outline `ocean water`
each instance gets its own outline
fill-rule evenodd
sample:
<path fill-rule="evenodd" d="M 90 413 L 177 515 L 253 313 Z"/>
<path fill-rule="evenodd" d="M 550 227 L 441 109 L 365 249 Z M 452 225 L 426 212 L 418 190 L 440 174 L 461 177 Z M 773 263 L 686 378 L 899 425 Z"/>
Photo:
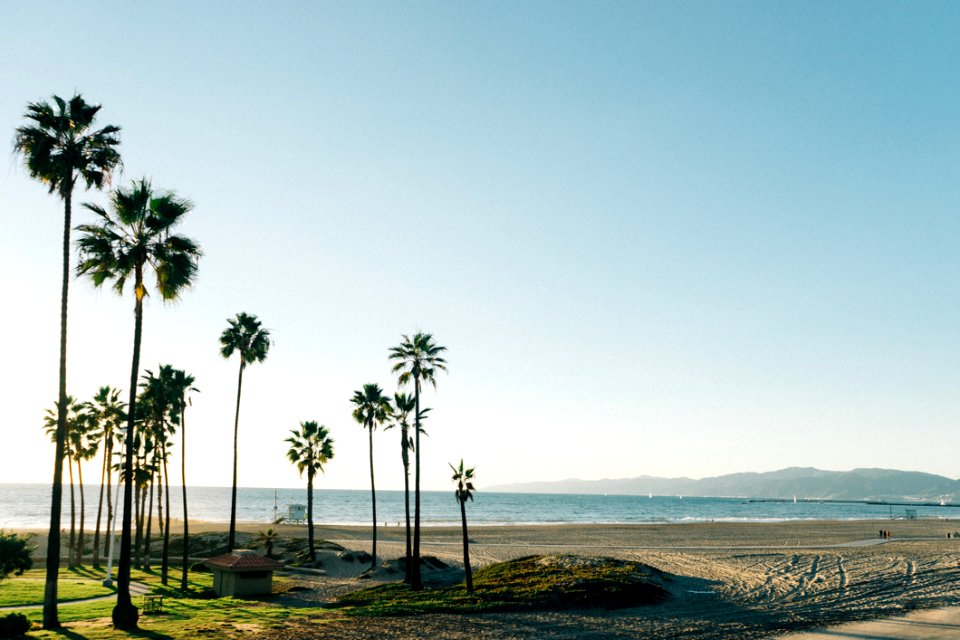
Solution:
<path fill-rule="evenodd" d="M 914 510 L 919 518 L 960 518 L 960 508 L 933 506 L 906 507 L 844 502 L 789 501 L 785 502 L 748 501 L 740 498 L 711 498 L 667 496 L 582 495 L 479 492 L 468 506 L 468 516 L 472 525 L 592 523 L 622 524 L 703 522 L 707 521 L 754 522 L 800 520 L 858 520 L 903 517 L 907 509 Z M 50 486 L 35 484 L 0 484 L 0 528 L 45 528 L 49 524 Z M 370 525 L 370 492 L 366 490 L 314 490 L 314 523 Z M 268 523 L 277 515 L 287 516 L 289 504 L 306 503 L 306 489 L 238 488 L 238 521 Z M 188 487 L 188 506 L 191 520 L 229 522 L 230 489 L 217 487 Z M 422 522 L 425 526 L 460 525 L 459 508 L 452 491 L 422 493 Z M 403 491 L 377 491 L 378 523 L 399 524 L 404 520 Z M 95 523 L 99 486 L 85 487 L 87 528 L 92 529 Z M 182 518 L 180 487 L 171 487 L 171 517 Z M 69 488 L 65 485 L 62 522 L 69 525 Z"/>

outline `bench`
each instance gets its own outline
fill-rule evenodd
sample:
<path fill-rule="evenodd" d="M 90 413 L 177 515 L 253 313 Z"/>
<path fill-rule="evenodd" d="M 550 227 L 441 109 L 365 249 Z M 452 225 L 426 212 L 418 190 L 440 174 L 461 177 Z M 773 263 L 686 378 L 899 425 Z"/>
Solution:
<path fill-rule="evenodd" d="M 162 613 L 163 597 L 162 595 L 142 595 L 142 610 L 144 614 L 157 613 Z"/>

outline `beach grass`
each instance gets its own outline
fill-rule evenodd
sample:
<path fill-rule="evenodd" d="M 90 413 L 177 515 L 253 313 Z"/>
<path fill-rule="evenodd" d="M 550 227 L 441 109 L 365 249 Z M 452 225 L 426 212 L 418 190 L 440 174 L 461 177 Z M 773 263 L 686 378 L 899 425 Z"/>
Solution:
<path fill-rule="evenodd" d="M 642 564 L 607 558 L 586 558 L 574 556 L 530 556 L 484 566 L 474 574 L 474 591 L 469 594 L 461 584 L 413 592 L 406 584 L 391 583 L 361 590 L 342 596 L 339 603 L 348 615 L 373 616 L 393 616 L 429 613 L 466 613 L 599 608 L 613 609 L 659 603 L 669 595 L 664 586 L 666 578 L 657 570 Z"/>

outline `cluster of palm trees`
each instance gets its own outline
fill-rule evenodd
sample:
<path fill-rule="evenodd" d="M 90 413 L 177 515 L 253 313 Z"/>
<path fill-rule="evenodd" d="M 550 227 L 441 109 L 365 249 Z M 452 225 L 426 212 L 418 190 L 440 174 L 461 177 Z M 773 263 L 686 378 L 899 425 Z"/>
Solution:
<path fill-rule="evenodd" d="M 84 534 L 85 498 L 81 462 L 94 458 L 102 443 L 105 450 L 112 448 L 117 426 L 123 417 L 123 406 L 119 399 L 119 393 L 104 386 L 92 402 L 79 403 L 71 396 L 66 397 L 66 422 L 65 459 L 68 464 L 70 488 L 70 507 L 71 518 L 68 548 L 69 552 L 68 561 L 70 569 L 82 564 L 85 547 L 83 538 Z M 99 567 L 99 537 L 102 514 L 104 477 L 107 473 L 107 456 L 105 456 L 101 477 L 101 488 L 94 545 L 93 563 L 95 567 Z M 55 404 L 54 410 L 47 410 L 43 427 L 52 440 L 56 440 L 59 409 Z M 75 463 L 79 482 L 80 508 L 80 528 L 77 534 L 73 467 Z M 107 527 L 112 520 L 113 514 L 112 504 L 108 495 Z"/>
<path fill-rule="evenodd" d="M 435 343 L 431 333 L 417 332 L 411 336 L 403 335 L 399 345 L 390 349 L 389 357 L 400 388 L 412 383 L 413 395 L 398 390 L 391 399 L 377 383 L 366 383 L 352 395 L 353 417 L 368 433 L 371 494 L 372 530 L 371 572 L 377 568 L 377 530 L 376 491 L 373 446 L 373 435 L 378 427 L 399 428 L 401 439 L 401 457 L 404 473 L 405 535 L 405 580 L 415 591 L 423 588 L 420 561 L 421 499 L 420 480 L 421 474 L 420 435 L 425 433 L 422 424 L 431 408 L 421 408 L 421 393 L 425 383 L 436 386 L 436 372 L 446 369 L 446 361 L 441 355 L 447 348 Z M 306 470 L 308 494 L 307 516 L 309 557 L 315 561 L 313 529 L 313 484 L 315 476 L 333 456 L 333 442 L 326 428 L 314 421 L 300 422 L 300 430 L 290 431 L 288 458 L 302 474 Z M 467 498 L 471 499 L 473 469 L 468 469 L 464 482 L 457 490 L 457 499 L 463 503 Z M 414 518 L 411 526 L 410 507 L 410 450 L 414 452 Z M 467 564 L 468 587 L 472 590 L 469 568 Z M 465 510 L 462 524 L 466 532 Z"/>
<path fill-rule="evenodd" d="M 373 455 L 373 431 L 389 421 L 401 431 L 401 455 L 404 471 L 406 529 L 405 580 L 416 591 L 423 587 L 420 565 L 421 478 L 420 436 L 423 432 L 422 423 L 430 409 L 421 407 L 420 399 L 423 383 L 429 383 L 436 387 L 435 372 L 446 369 L 446 361 L 441 355 L 447 348 L 435 343 L 431 334 L 418 331 L 412 336 L 403 335 L 400 345 L 390 349 L 389 359 L 393 361 L 392 372 L 398 374 L 398 386 L 413 385 L 413 396 L 397 391 L 392 402 L 378 385 L 373 383 L 363 385 L 362 389 L 355 392 L 351 400 L 354 406 L 353 418 L 368 431 L 372 509 L 372 563 L 371 570 L 375 570 L 377 561 L 377 531 L 376 496 Z M 410 527 L 409 453 L 412 448 L 414 455 L 414 523 Z M 413 437 L 409 433 L 411 411 L 413 415 Z"/>
<path fill-rule="evenodd" d="M 68 462 L 71 492 L 70 566 L 82 563 L 84 552 L 84 501 L 81 463 L 103 448 L 102 480 L 93 555 L 94 565 L 99 563 L 103 498 L 106 494 L 108 531 L 118 506 L 112 502 L 111 468 L 119 471 L 123 487 L 123 510 L 114 627 L 135 630 L 139 614 L 130 597 L 130 572 L 135 551 L 138 564 L 149 563 L 154 494 L 157 498 L 158 528 L 163 538 L 161 573 L 166 584 L 169 561 L 170 501 L 168 458 L 173 436 L 179 429 L 182 451 L 186 449 L 185 414 L 195 379 L 184 371 L 165 364 L 140 376 L 140 357 L 144 320 L 144 299 L 153 291 L 165 301 L 175 300 L 194 283 L 202 251 L 192 239 L 174 232 L 194 205 L 172 192 L 155 189 L 146 177 L 109 192 L 109 207 L 86 203 L 82 206 L 95 216 L 95 223 L 79 225 L 77 275 L 89 277 L 96 288 L 108 283 L 119 296 L 132 290 L 134 302 L 134 330 L 128 399 L 125 406 L 117 390 L 104 386 L 90 402 L 79 404 L 66 392 L 67 320 L 74 188 L 81 182 L 87 189 L 109 187 L 113 173 L 121 168 L 119 126 L 95 127 L 100 106 L 89 104 L 79 94 L 66 101 L 58 96 L 28 105 L 24 116 L 29 123 L 16 129 L 13 152 L 22 155 L 28 173 L 58 195 L 64 204 L 60 333 L 59 386 L 55 409 L 47 412 L 46 428 L 55 445 L 55 455 L 43 614 L 44 629 L 58 629 L 57 584 L 60 562 L 60 525 L 64 461 Z M 412 383 L 413 395 L 397 392 L 391 401 L 377 384 L 368 384 L 354 394 L 354 418 L 369 431 L 371 491 L 373 502 L 373 557 L 376 564 L 376 523 L 372 433 L 380 425 L 400 428 L 406 504 L 406 581 L 415 589 L 423 588 L 420 567 L 420 436 L 428 408 L 420 408 L 423 384 L 436 385 L 435 372 L 446 369 L 442 346 L 434 344 L 431 334 L 418 332 L 389 351 L 400 388 Z M 237 446 L 243 374 L 248 365 L 264 361 L 271 345 L 270 334 L 255 316 L 239 312 L 219 338 L 222 357 L 239 354 L 229 548 L 236 544 Z M 305 421 L 290 439 L 289 457 L 308 478 L 311 558 L 315 558 L 312 525 L 313 478 L 333 456 L 333 442 L 324 426 Z M 181 455 L 184 521 L 182 589 L 187 587 L 188 532 L 185 455 Z M 80 525 L 76 527 L 73 482 L 75 464 L 80 486 Z M 410 519 L 410 451 L 414 452 L 414 519 Z"/>
<path fill-rule="evenodd" d="M 194 241 L 173 231 L 192 208 L 191 203 L 169 192 L 155 190 L 146 178 L 111 192 L 109 209 L 95 204 L 83 205 L 98 218 L 96 223 L 80 225 L 78 274 L 89 276 L 96 287 L 108 282 L 117 293 L 122 295 L 129 281 L 134 297 L 134 337 L 125 433 L 122 478 L 133 479 L 134 443 L 136 430 L 140 350 L 143 328 L 143 300 L 148 294 L 148 275 L 154 275 L 154 288 L 164 301 L 174 300 L 194 282 L 201 251 Z M 43 621 L 46 630 L 60 627 L 57 611 L 57 579 L 59 570 L 60 516 L 62 497 L 62 463 L 66 459 L 68 407 L 66 385 L 67 310 L 70 273 L 70 244 L 73 190 L 78 182 L 97 190 L 110 183 L 112 173 L 121 166 L 119 126 L 94 127 L 100 106 L 89 104 L 78 94 L 68 101 L 53 95 L 52 104 L 45 101 L 28 104 L 25 116 L 29 123 L 16 129 L 13 150 L 22 155 L 29 175 L 47 185 L 50 193 L 56 192 L 64 203 L 63 252 L 61 299 L 60 366 L 56 429 L 54 433 L 55 457 Z M 124 481 L 123 513 L 117 603 L 112 615 L 115 628 L 134 629 L 139 615 L 130 598 L 132 485 Z"/>
<path fill-rule="evenodd" d="M 85 552 L 84 535 L 85 529 L 85 498 L 82 463 L 95 457 L 102 446 L 105 453 L 101 471 L 100 492 L 93 548 L 93 567 L 99 567 L 100 538 L 105 486 L 104 478 L 109 482 L 110 475 L 108 465 L 112 448 L 116 439 L 118 428 L 124 418 L 124 406 L 119 397 L 119 392 L 108 387 L 102 387 L 91 401 L 80 403 L 71 396 L 67 396 L 65 415 L 66 419 L 65 460 L 68 465 L 70 492 L 70 529 L 68 545 L 68 566 L 72 568 L 82 565 Z M 59 410 L 55 403 L 54 409 L 47 410 L 44 422 L 44 431 L 56 442 Z M 74 473 L 76 467 L 80 501 L 79 531 L 77 530 Z M 107 488 L 107 511 L 106 526 L 108 530 L 113 519 L 113 508 L 111 496 Z"/>
<path fill-rule="evenodd" d="M 156 374 L 148 369 L 142 379 L 138 401 L 139 413 L 135 421 L 137 428 L 134 438 L 134 519 L 136 523 L 135 566 L 149 569 L 151 560 L 152 507 L 155 488 L 157 496 L 158 529 L 162 537 L 161 582 L 167 585 L 169 568 L 170 526 L 169 450 L 173 445 L 172 437 L 179 431 L 181 438 L 181 476 L 183 513 L 188 514 L 185 466 L 185 437 L 186 409 L 190 401 L 190 393 L 198 391 L 193 385 L 195 381 L 193 376 L 170 365 L 160 365 Z M 189 534 L 184 516 L 183 553 L 181 559 L 181 590 L 187 588 Z"/>
<path fill-rule="evenodd" d="M 186 410 L 190 392 L 195 392 L 193 376 L 170 365 L 160 365 L 156 374 L 147 369 L 140 384 L 135 421 L 133 475 L 136 535 L 135 566 L 149 569 L 154 491 L 157 495 L 158 528 L 163 539 L 161 578 L 164 585 L 168 580 L 170 531 L 169 450 L 173 445 L 172 437 L 179 430 L 183 445 L 185 441 Z M 78 403 L 72 396 L 67 397 L 65 458 L 69 470 L 71 513 L 68 562 L 70 568 L 82 565 L 85 553 L 84 532 L 85 497 L 81 462 L 94 458 L 102 450 L 100 490 L 92 554 L 93 567 L 99 568 L 101 551 L 108 538 L 101 538 L 104 498 L 107 506 L 105 532 L 111 531 L 114 516 L 112 472 L 123 468 L 122 456 L 114 455 L 114 446 L 123 445 L 122 427 L 127 418 L 126 404 L 121 401 L 119 390 L 104 385 L 90 402 Z M 48 410 L 44 422 L 46 431 L 53 440 L 56 436 L 58 410 Z M 79 529 L 76 524 L 73 468 L 76 464 L 80 501 Z M 185 488 L 185 455 L 180 478 Z M 187 513 L 187 495 L 183 490 L 183 510 Z M 187 559 L 185 552 L 181 563 L 186 569 Z M 113 464 L 114 457 L 121 458 L 121 462 Z M 186 574 L 181 587 L 186 588 Z"/>
<path fill-rule="evenodd" d="M 389 350 L 400 387 L 413 382 L 413 395 L 397 391 L 391 401 L 379 385 L 372 383 L 364 384 L 361 390 L 355 391 L 351 401 L 354 406 L 353 419 L 368 431 L 371 491 L 372 531 L 371 572 L 377 568 L 377 530 L 376 491 L 373 449 L 373 433 L 379 426 L 399 428 L 401 435 L 401 456 L 404 472 L 406 532 L 405 567 L 405 581 L 415 591 L 423 588 L 420 561 L 420 435 L 425 433 L 421 425 L 431 408 L 420 408 L 420 394 L 424 382 L 436 386 L 435 372 L 446 369 L 446 361 L 441 355 L 447 348 L 436 344 L 431 334 L 419 332 L 410 337 L 404 334 L 400 345 Z M 313 494 L 314 478 L 334 456 L 332 440 L 326 427 L 314 421 L 306 421 L 285 440 L 291 445 L 286 456 L 298 469 L 301 475 L 307 473 L 307 519 L 309 559 L 316 561 L 313 525 Z M 469 540 L 467 530 L 466 501 L 472 501 L 475 488 L 473 484 L 475 469 L 465 467 L 462 458 L 457 468 L 452 465 L 455 494 L 461 513 L 464 564 L 467 592 L 473 592 L 472 574 L 469 556 Z M 409 453 L 412 449 L 415 453 L 414 524 L 411 528 L 410 510 Z M 417 436 L 412 437 L 409 432 L 412 426 Z"/>

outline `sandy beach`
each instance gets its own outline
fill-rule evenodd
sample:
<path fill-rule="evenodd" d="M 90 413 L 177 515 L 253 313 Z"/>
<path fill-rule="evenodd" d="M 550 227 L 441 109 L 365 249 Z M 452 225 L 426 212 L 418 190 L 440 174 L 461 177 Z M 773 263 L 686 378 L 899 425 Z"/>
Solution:
<path fill-rule="evenodd" d="M 477 565 L 533 554 L 577 554 L 638 560 L 670 574 L 670 599 L 664 604 L 633 609 L 460 616 L 434 615 L 392 619 L 348 620 L 318 627 L 295 625 L 271 637 L 360 638 L 368 637 L 519 638 L 757 638 L 843 623 L 892 617 L 918 610 L 960 605 L 960 539 L 946 536 L 960 530 L 960 521 L 926 520 L 762 523 L 712 523 L 659 525 L 578 525 L 475 527 L 470 531 L 472 560 Z M 423 553 L 457 566 L 461 558 L 459 528 L 424 528 Z M 369 527 L 317 526 L 317 537 L 352 549 L 369 551 Z M 323 602 L 343 591 L 370 584 L 333 571 L 312 581 L 317 590 L 302 597 Z M 379 528 L 379 552 L 384 559 L 403 555 L 403 529 L 394 525 Z M 282 525 L 275 527 L 283 537 L 304 537 L 305 526 Z M 191 533 L 224 531 L 223 523 L 191 523 Z M 269 525 L 244 523 L 240 530 L 253 533 Z M 880 529 L 891 531 L 891 539 L 880 539 Z"/>

